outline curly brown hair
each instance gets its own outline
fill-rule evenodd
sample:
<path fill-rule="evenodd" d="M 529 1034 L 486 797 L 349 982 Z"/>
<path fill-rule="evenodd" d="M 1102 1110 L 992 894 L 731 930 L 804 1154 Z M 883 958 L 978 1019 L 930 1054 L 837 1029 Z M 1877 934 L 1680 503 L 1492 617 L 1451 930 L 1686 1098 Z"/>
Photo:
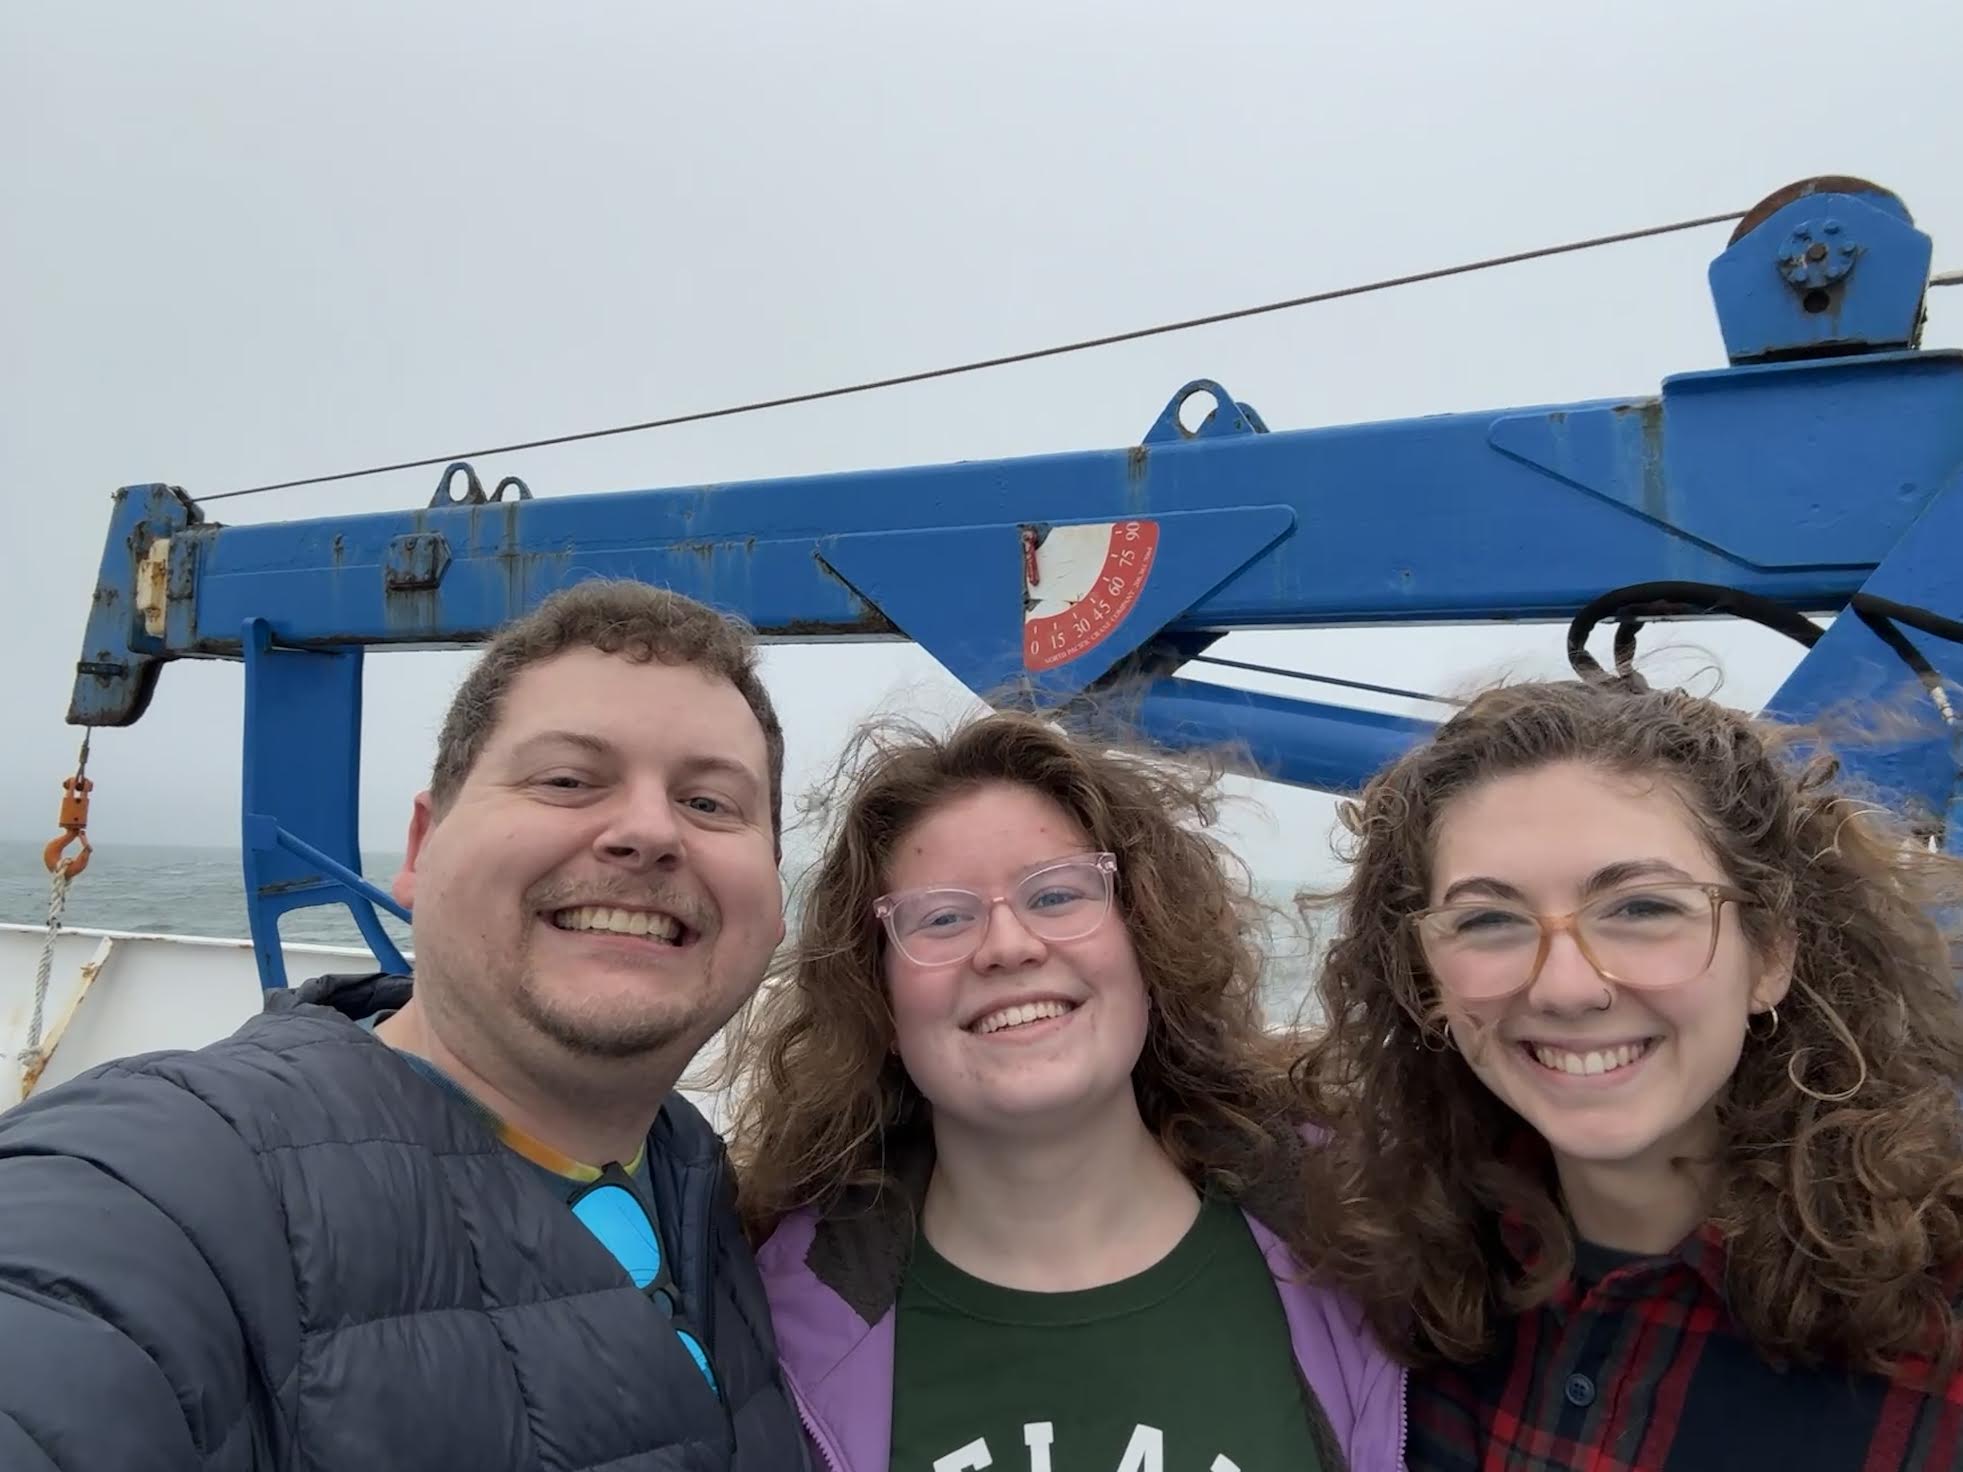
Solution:
<path fill-rule="evenodd" d="M 1729 1306 L 1760 1352 L 1775 1363 L 1839 1362 L 1882 1371 L 1913 1355 L 1952 1355 L 1959 1339 L 1951 1292 L 1963 1260 L 1963 1019 L 1955 955 L 1935 913 L 1963 895 L 1955 860 L 1932 853 L 1881 808 L 1852 798 L 1817 742 L 1693 695 L 1596 682 L 1518 684 L 1484 693 L 1375 779 L 1341 812 L 1354 869 L 1342 890 L 1303 901 L 1336 905 L 1338 925 L 1317 985 L 1324 1023 L 1295 1067 L 1312 1116 L 1333 1134 L 1307 1165 L 1311 1198 L 1344 1204 L 1310 1221 L 1306 1258 L 1360 1297 L 1381 1340 L 1410 1363 L 1475 1359 L 1492 1346 L 1495 1318 L 1544 1304 L 1573 1269 L 1575 1245 L 1544 1146 L 1477 1078 L 1459 1052 L 1438 1050 L 1439 999 L 1406 919 L 1429 902 L 1432 850 L 1441 817 L 1453 800 L 1488 779 L 1566 760 L 1674 784 L 1731 881 L 1755 901 L 1739 910 L 1752 945 L 1793 949 L 1793 981 L 1779 1028 L 1750 1041 L 1719 1105 L 1709 1218 L 1726 1242 Z M 1502 1215 L 1521 1223 L 1535 1249 L 1516 1258 L 1495 1230 Z"/>
<path fill-rule="evenodd" d="M 941 736 L 906 721 L 864 727 L 842 758 L 831 788 L 840 820 L 808 884 L 788 969 L 764 988 L 733 1032 L 722 1075 L 736 1099 L 730 1138 L 745 1223 L 760 1237 L 792 1209 L 832 1206 L 850 1189 L 898 1184 L 890 1167 L 929 1139 L 928 1108 L 899 1062 L 883 967 L 885 936 L 873 905 L 886 886 L 889 858 L 904 835 L 938 807 L 994 783 L 1016 785 L 1050 798 L 1081 826 L 1095 848 L 1119 855 L 1115 903 L 1132 941 L 1151 1004 L 1147 1038 L 1133 1078 L 1143 1121 L 1175 1163 L 1193 1179 L 1234 1191 L 1273 1172 L 1290 1148 L 1285 1116 L 1300 1109 L 1286 1071 L 1295 1047 L 1264 1031 L 1260 999 L 1262 910 L 1251 898 L 1244 868 L 1206 831 L 1217 815 L 1217 790 L 1211 770 L 1077 742 L 1037 716 L 1012 712 L 986 715 Z"/>

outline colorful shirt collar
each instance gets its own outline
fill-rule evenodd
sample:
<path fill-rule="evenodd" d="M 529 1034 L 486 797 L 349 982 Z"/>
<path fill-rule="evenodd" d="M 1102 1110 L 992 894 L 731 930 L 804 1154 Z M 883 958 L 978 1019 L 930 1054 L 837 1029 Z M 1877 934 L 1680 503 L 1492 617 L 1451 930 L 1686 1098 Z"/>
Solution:
<path fill-rule="evenodd" d="M 583 1162 L 524 1132 L 503 1119 L 426 1058 L 402 1049 L 394 1049 L 398 1056 L 470 1107 L 499 1141 L 519 1156 L 546 1171 L 570 1181 L 585 1184 L 600 1180 L 604 1167 Z M 621 1167 L 631 1176 L 638 1174 L 646 1158 L 646 1144 L 644 1140 L 632 1160 Z"/>

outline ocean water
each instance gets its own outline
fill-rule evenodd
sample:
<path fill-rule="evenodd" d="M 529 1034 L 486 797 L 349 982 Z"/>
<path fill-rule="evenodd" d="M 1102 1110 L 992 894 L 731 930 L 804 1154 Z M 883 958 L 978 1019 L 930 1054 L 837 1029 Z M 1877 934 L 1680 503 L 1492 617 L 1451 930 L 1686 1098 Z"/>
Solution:
<path fill-rule="evenodd" d="M 241 938 L 247 934 L 240 856 L 236 849 L 113 843 L 96 847 L 86 871 L 70 886 L 63 922 L 77 927 Z M 44 924 L 47 916 L 49 881 L 38 842 L 0 841 L 0 921 Z M 352 921 L 341 907 L 322 906 L 292 913 L 281 922 L 285 940 L 352 945 L 364 944 Z M 397 854 L 366 855 L 364 865 L 370 877 L 385 883 L 400 861 Z M 408 929 L 389 918 L 385 925 L 400 943 L 406 943 Z"/>
<path fill-rule="evenodd" d="M 96 848 L 87 871 L 70 887 L 63 922 L 74 927 L 240 938 L 248 935 L 239 852 L 235 849 L 110 843 Z M 1292 919 L 1293 882 L 1274 881 L 1261 884 L 1261 897 L 1282 911 L 1267 936 L 1268 972 L 1265 982 L 1271 1015 L 1292 1019 L 1304 996 L 1314 950 L 1311 939 Z M 0 839 L 0 921 L 41 925 L 47 918 L 49 883 L 39 843 Z M 360 946 L 363 942 L 347 912 L 339 906 L 322 906 L 290 913 L 281 921 L 284 940 Z M 369 878 L 384 884 L 400 863 L 399 854 L 378 852 L 363 856 Z M 408 928 L 386 916 L 383 924 L 399 945 L 408 946 Z M 794 925 L 797 893 L 796 875 L 786 874 Z"/>

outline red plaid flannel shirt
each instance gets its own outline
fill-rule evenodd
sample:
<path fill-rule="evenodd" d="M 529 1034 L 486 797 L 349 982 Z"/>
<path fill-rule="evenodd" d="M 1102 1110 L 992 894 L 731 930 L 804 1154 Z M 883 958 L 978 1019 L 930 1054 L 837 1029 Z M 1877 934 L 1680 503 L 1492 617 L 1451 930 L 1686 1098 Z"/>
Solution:
<path fill-rule="evenodd" d="M 1724 1306 L 1724 1245 L 1707 1227 L 1666 1256 L 1641 1258 L 1585 1251 L 1582 1273 L 1543 1307 L 1504 1324 L 1496 1351 L 1478 1365 L 1427 1370 L 1413 1378 L 1409 1402 L 1409 1472 L 1711 1472 L 1763 1468 L 1778 1472 L 1892 1472 L 1963 1469 L 1963 1371 L 1940 1382 L 1923 1371 L 1887 1377 L 1830 1369 L 1774 1369 L 1759 1358 Z M 1511 1223 L 1502 1231 L 1509 1248 L 1525 1263 L 1529 1249 Z"/>

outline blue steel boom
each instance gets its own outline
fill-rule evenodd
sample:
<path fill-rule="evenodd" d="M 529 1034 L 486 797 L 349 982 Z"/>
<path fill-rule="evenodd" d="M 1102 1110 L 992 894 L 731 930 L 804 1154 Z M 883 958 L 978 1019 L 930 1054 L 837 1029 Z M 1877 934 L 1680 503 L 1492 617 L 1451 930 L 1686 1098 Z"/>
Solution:
<path fill-rule="evenodd" d="M 1897 198 L 1865 181 L 1828 177 L 1785 188 L 1748 214 L 1708 273 L 1730 367 L 1669 377 L 1654 396 L 1277 433 L 1213 382 L 1187 384 L 1134 448 L 865 473 L 540 499 L 512 480 L 487 497 L 467 467 L 451 467 L 427 508 L 225 528 L 174 487 L 141 484 L 118 491 L 68 718 L 95 727 L 139 719 L 163 663 L 185 656 L 242 660 L 246 679 L 243 828 L 248 908 L 265 981 L 283 985 L 277 917 L 300 905 L 347 902 L 384 965 L 401 964 L 372 910 L 392 903 L 362 879 L 356 830 L 362 653 L 369 647 L 468 647 L 559 588 L 593 576 L 641 578 L 739 612 L 775 641 L 912 639 L 978 694 L 1058 705 L 1095 691 L 1147 736 L 1174 747 L 1237 741 L 1270 777 L 1329 790 L 1351 790 L 1427 728 L 1426 722 L 1182 679 L 1176 669 L 1230 630 L 1573 618 L 1658 605 L 1776 615 L 1841 613 L 1770 704 L 1791 719 L 1963 674 L 1963 353 L 1919 348 L 1932 248 Z M 1933 701 L 1927 730 L 1849 754 L 1855 766 L 1958 843 L 1956 743 Z M 1181 405 L 1201 393 L 1215 404 L 1198 431 L 1182 428 Z"/>

